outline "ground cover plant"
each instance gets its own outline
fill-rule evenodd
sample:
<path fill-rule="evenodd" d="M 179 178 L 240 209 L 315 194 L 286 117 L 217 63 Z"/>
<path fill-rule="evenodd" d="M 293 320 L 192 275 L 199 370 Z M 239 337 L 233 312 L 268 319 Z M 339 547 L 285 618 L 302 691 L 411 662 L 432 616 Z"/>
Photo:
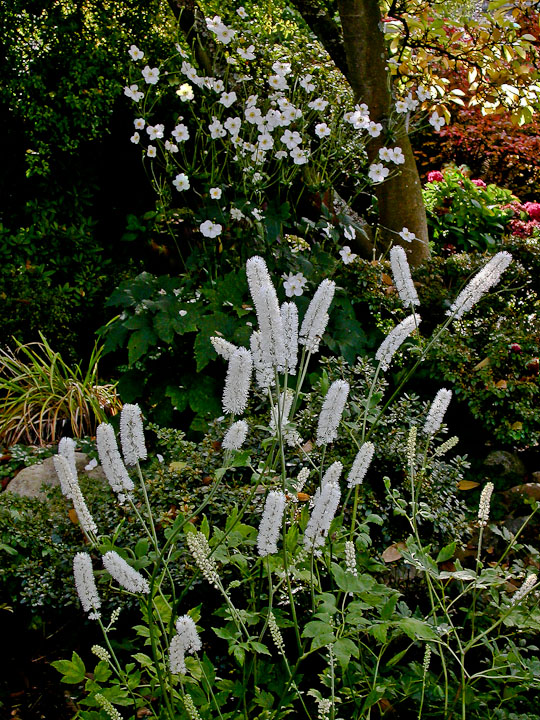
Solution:
<path fill-rule="evenodd" d="M 89 679 L 80 655 L 54 663 L 67 683 L 85 686 L 80 718 L 122 717 L 122 708 L 159 718 L 239 717 L 280 718 L 293 712 L 308 717 L 370 717 L 387 708 L 417 717 L 505 717 L 525 709 L 526 698 L 538 691 L 537 664 L 530 645 L 515 642 L 516 632 L 535 635 L 540 617 L 531 597 L 538 585 L 535 570 L 538 552 L 519 543 L 522 531 L 536 511 L 535 503 L 516 535 L 502 534 L 505 547 L 495 562 L 487 562 L 483 541 L 489 522 L 492 483 L 482 488 L 477 515 L 476 554 L 470 561 L 457 559 L 458 537 L 439 549 L 422 536 L 435 514 L 428 487 L 439 480 L 433 468 L 457 443 L 455 436 L 443 441 L 440 430 L 453 393 L 441 388 L 429 408 L 394 439 L 404 475 L 399 482 L 376 473 L 372 480 L 409 530 L 397 550 L 414 575 L 414 593 L 388 583 L 383 564 L 370 552 L 371 534 L 384 520 L 370 510 L 358 511 L 375 450 L 374 433 L 392 399 L 379 382 L 401 350 L 413 358 L 412 373 L 432 340 L 421 341 L 415 296 L 403 250 L 395 249 L 393 272 L 403 303 L 413 312 L 390 332 L 376 352 L 376 366 L 364 366 L 360 394 L 344 378 L 328 376 L 315 420 L 302 415 L 303 385 L 311 358 L 317 354 L 335 289 L 332 281 L 322 281 L 300 323 L 294 302 L 279 303 L 264 261 L 256 256 L 247 262 L 247 276 L 260 327 L 251 334 L 249 350 L 218 337 L 212 342 L 228 364 L 222 401 L 227 428 L 222 437 L 223 464 L 214 472 L 206 499 L 192 512 L 180 513 L 164 531 L 156 529 L 142 470 L 147 453 L 139 407 L 126 404 L 119 424 L 123 461 L 112 426 L 103 423 L 98 430 L 98 452 L 113 491 L 135 511 L 142 536 L 127 547 L 100 533 L 86 505 L 72 468 L 72 443 L 64 441 L 55 462 L 63 490 L 72 502 L 90 546 L 74 558 L 75 585 L 84 610 L 103 628 L 105 645 L 93 648 L 98 660 Z M 102 604 L 94 578 L 94 557 L 101 554 L 105 570 L 96 570 L 140 602 L 141 619 L 134 628 L 140 648 L 126 662 L 113 647 L 115 612 L 110 621 L 102 619 Z M 512 260 L 507 252 L 498 253 L 457 296 L 434 338 L 466 314 L 499 279 Z M 206 516 L 235 471 L 251 475 L 251 493 L 221 525 L 210 525 Z M 266 440 L 249 447 L 250 429 L 243 416 L 250 392 L 267 404 Z M 347 469 L 332 453 L 341 431 L 352 438 L 355 450 Z M 195 570 L 190 582 L 177 589 L 170 571 L 184 561 Z M 133 505 L 134 482 L 123 463 L 134 467 L 143 502 Z M 258 524 L 248 508 L 259 493 Z M 309 440 L 302 436 L 310 423 Z"/>

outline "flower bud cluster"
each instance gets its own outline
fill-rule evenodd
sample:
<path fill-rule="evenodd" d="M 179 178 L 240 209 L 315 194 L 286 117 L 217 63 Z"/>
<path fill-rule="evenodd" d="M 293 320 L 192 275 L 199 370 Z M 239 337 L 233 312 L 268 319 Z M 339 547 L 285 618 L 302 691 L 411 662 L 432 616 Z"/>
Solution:
<path fill-rule="evenodd" d="M 99 458 L 104 473 L 113 491 L 117 493 L 121 501 L 124 499 L 124 493 L 130 493 L 134 488 L 133 482 L 129 476 L 119 451 L 113 427 L 107 423 L 101 423 L 96 430 L 96 441 Z"/>
<path fill-rule="evenodd" d="M 271 636 L 276 648 L 281 655 L 285 656 L 285 647 L 283 639 L 275 618 L 274 614 L 270 610 L 268 617 L 268 624 Z"/>
<path fill-rule="evenodd" d="M 285 509 L 286 499 L 284 493 L 277 491 L 270 491 L 267 496 L 262 518 L 259 527 L 259 531 L 257 541 L 258 552 L 261 557 L 277 553 L 277 543 L 281 529 L 283 514 Z"/>
<path fill-rule="evenodd" d="M 333 382 L 328 391 L 326 396 L 319 416 L 316 439 L 316 445 L 323 445 L 334 441 L 337 437 L 337 433 L 349 391 L 349 385 L 346 381 L 340 380 Z"/>
<path fill-rule="evenodd" d="M 493 482 L 488 482 L 484 487 L 481 493 L 479 502 L 478 517 L 479 524 L 481 527 L 485 527 L 489 519 L 490 507 L 490 503 L 492 494 L 494 487 Z"/>
<path fill-rule="evenodd" d="M 211 556 L 211 550 L 204 534 L 200 532 L 186 534 L 186 539 L 189 549 L 196 563 L 206 580 L 217 589 L 220 583 L 217 567 Z"/>
<path fill-rule="evenodd" d="M 129 565 L 119 554 L 114 551 L 108 551 L 103 557 L 103 564 L 105 568 L 118 583 L 129 592 L 146 594 L 150 592 L 150 588 L 146 579 L 136 570 Z"/>
<path fill-rule="evenodd" d="M 99 609 L 101 606 L 101 602 L 95 582 L 93 571 L 91 558 L 86 552 L 79 552 L 74 556 L 73 563 L 73 570 L 76 589 L 82 606 L 84 611 L 89 613 L 89 619 L 97 619 L 101 616 Z"/>
<path fill-rule="evenodd" d="M 222 448 L 229 450 L 239 450 L 245 441 L 248 433 L 248 425 L 243 419 L 232 424 L 225 435 L 222 442 Z"/>
<path fill-rule="evenodd" d="M 421 321 L 420 316 L 410 315 L 400 323 L 390 332 L 377 350 L 375 357 L 379 362 L 382 370 L 385 371 L 389 368 L 394 355 L 407 338 L 417 327 Z"/>
<path fill-rule="evenodd" d="M 511 603 L 514 605 L 518 604 L 523 598 L 536 584 L 538 579 L 536 574 L 530 573 L 527 577 L 520 588 L 516 591 L 512 597 Z"/>
<path fill-rule="evenodd" d="M 406 308 L 410 306 L 420 304 L 416 290 L 413 283 L 405 250 L 401 246 L 395 245 L 390 251 L 390 260 L 394 282 L 400 298 Z"/>
<path fill-rule="evenodd" d="M 453 316 L 454 320 L 459 319 L 477 303 L 482 297 L 486 293 L 499 282 L 502 274 L 512 261 L 512 255 L 506 251 L 502 251 L 493 256 L 490 260 L 465 287 L 458 296 L 447 312 L 447 315 Z"/>
<path fill-rule="evenodd" d="M 375 448 L 373 443 L 368 441 L 368 442 L 363 443 L 355 458 L 348 477 L 348 487 L 351 488 L 361 484 L 368 470 L 373 457 Z"/>
<path fill-rule="evenodd" d="M 53 457 L 53 463 L 56 471 L 59 478 L 61 487 L 66 489 L 65 495 L 71 499 L 81 527 L 87 536 L 91 537 L 97 534 L 97 527 L 87 506 L 79 486 L 77 476 L 72 474 L 71 463 L 62 455 L 57 455 Z"/>
<path fill-rule="evenodd" d="M 121 412 L 120 421 L 120 435 L 123 455 L 126 465 L 131 466 L 137 464 L 138 460 L 145 460 L 147 457 L 141 411 L 138 405 L 134 404 L 125 404 Z"/>
<path fill-rule="evenodd" d="M 452 391 L 443 388 L 437 393 L 428 413 L 424 426 L 423 431 L 426 435 L 434 435 L 439 429 L 443 421 L 444 416 L 452 398 Z"/>
<path fill-rule="evenodd" d="M 173 674 L 186 674 L 187 670 L 185 663 L 185 657 L 186 653 L 197 653 L 202 647 L 195 623 L 189 615 L 184 615 L 176 620 L 176 627 L 177 633 L 173 638 L 170 645 L 169 654 L 169 663 L 170 669 Z"/>

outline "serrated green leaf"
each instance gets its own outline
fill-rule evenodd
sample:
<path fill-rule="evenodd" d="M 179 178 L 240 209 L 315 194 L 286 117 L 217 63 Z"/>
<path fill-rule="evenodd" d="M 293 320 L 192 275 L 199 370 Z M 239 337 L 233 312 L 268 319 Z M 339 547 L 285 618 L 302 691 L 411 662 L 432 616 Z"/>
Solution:
<path fill-rule="evenodd" d="M 128 342 L 128 361 L 131 366 L 133 364 L 146 353 L 149 347 L 155 345 L 157 338 L 153 330 L 149 327 L 145 327 L 144 329 L 138 330 L 132 334 Z"/>
<path fill-rule="evenodd" d="M 413 640 L 437 640 L 437 635 L 432 627 L 422 620 L 417 618 L 407 617 L 396 621 L 396 626 L 403 630 L 406 635 Z"/>
<path fill-rule="evenodd" d="M 54 661 L 50 664 L 63 675 L 61 682 L 68 684 L 79 684 L 84 680 L 86 671 L 84 663 L 80 657 L 76 652 L 72 652 L 72 660 L 64 660 Z"/>
<path fill-rule="evenodd" d="M 359 650 L 358 645 L 348 638 L 341 638 L 335 642 L 332 647 L 333 651 L 344 670 L 347 667 L 350 661 L 351 656 L 358 658 L 359 656 Z"/>
<path fill-rule="evenodd" d="M 454 555 L 456 547 L 456 541 L 454 541 L 449 544 L 441 549 L 438 554 L 436 560 L 437 563 L 441 563 L 451 559 Z"/>
<path fill-rule="evenodd" d="M 103 661 L 98 662 L 94 670 L 94 680 L 99 683 L 106 682 L 112 673 L 110 668 L 108 662 L 101 660 Z"/>

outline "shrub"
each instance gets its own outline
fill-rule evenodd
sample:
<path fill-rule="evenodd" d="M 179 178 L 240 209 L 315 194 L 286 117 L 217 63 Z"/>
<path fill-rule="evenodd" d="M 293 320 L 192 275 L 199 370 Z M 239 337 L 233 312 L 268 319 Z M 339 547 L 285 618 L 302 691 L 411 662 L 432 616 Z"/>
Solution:
<path fill-rule="evenodd" d="M 481 180 L 477 179 L 470 180 L 462 171 L 449 167 L 444 170 L 442 179 L 430 180 L 430 175 L 424 190 L 424 196 L 431 236 L 437 253 L 445 249 L 470 251 L 472 249 L 483 251 L 497 248 L 501 243 L 507 223 L 513 216 L 513 211 L 507 206 L 516 199 L 510 192 L 493 184 L 487 185 Z"/>
<path fill-rule="evenodd" d="M 254 717 L 284 717 L 289 714 L 370 718 L 375 711 L 390 706 L 403 716 L 428 717 L 460 713 L 462 718 L 485 718 L 487 708 L 504 704 L 509 711 L 521 711 L 538 687 L 534 649 L 514 642 L 515 631 L 532 634 L 540 627 L 540 615 L 531 596 L 539 588 L 535 571 L 539 553 L 527 546 L 528 558 L 520 559 L 522 529 L 537 511 L 537 504 L 516 535 L 506 534 L 507 545 L 494 563 L 483 545 L 490 520 L 491 482 L 482 489 L 477 517 L 478 537 L 471 562 L 457 558 L 457 538 L 440 549 L 421 537 L 438 515 L 424 490 L 444 478 L 436 470 L 457 439 L 441 442 L 439 434 L 449 398 L 438 393 L 426 417 L 406 429 L 402 423 L 393 437 L 396 455 L 402 455 L 399 488 L 390 477 L 383 478 L 386 501 L 408 528 L 408 537 L 395 550 L 417 579 L 411 592 L 403 582 L 394 588 L 378 556 L 371 552 L 371 527 L 384 524 L 377 513 L 359 514 L 360 498 L 375 447 L 371 441 L 398 389 L 387 399 L 383 379 L 396 353 L 403 351 L 421 362 L 428 348 L 418 336 L 418 321 L 398 324 L 377 350 L 377 367 L 359 367 L 360 395 L 348 397 L 351 389 L 345 380 L 322 377 L 317 428 L 300 411 L 308 366 L 319 345 L 334 287 L 324 280 L 307 311 L 299 334 L 285 319 L 295 315 L 291 307 L 281 309 L 261 258 L 253 258 L 247 271 L 260 329 L 253 342 L 253 355 L 228 343 L 215 343 L 229 364 L 222 405 L 227 418 L 222 465 L 215 470 L 207 496 L 199 506 L 177 516 L 163 534 L 154 521 L 140 462 L 148 456 L 138 407 L 123 406 L 121 441 L 124 456 L 136 469 L 144 500 L 139 508 L 129 495 L 126 500 L 136 513 L 142 538 L 126 547 L 110 537 L 98 536 L 85 520 L 90 553 L 78 553 L 74 563 L 75 582 L 83 607 L 103 630 L 107 647 L 93 650 L 99 659 L 90 679 L 80 656 L 54 663 L 66 683 L 85 684 L 80 717 L 89 720 L 101 709 L 113 716 L 117 705 L 167 718 Z M 105 571 L 122 589 L 139 598 L 140 620 L 133 629 L 142 650 L 122 658 L 109 639 L 115 622 L 103 623 L 101 601 L 94 583 L 93 555 L 101 554 Z M 218 526 L 212 527 L 202 511 L 213 506 L 229 473 L 251 475 L 249 497 Z M 250 391 L 253 358 L 256 372 L 256 400 L 269 399 L 263 441 L 251 446 L 250 428 L 243 418 Z M 342 497 L 342 460 L 333 461 L 341 428 L 351 437 L 355 456 Z M 500 253 L 468 288 L 471 293 L 483 277 L 491 287 L 510 258 Z M 179 589 L 168 572 L 187 556 L 195 581 Z M 56 465 L 73 500 L 79 491 L 66 456 Z M 266 495 L 258 532 L 251 519 L 251 508 L 258 493 Z M 109 479 L 114 486 L 125 472 L 119 455 Z M 100 436 L 97 450 L 118 453 L 114 436 L 102 446 Z M 460 313 L 461 294 L 447 325 Z M 280 326 L 284 321 L 288 339 L 285 349 Z M 299 436 L 310 425 L 311 442 Z M 299 337 L 301 358 L 295 356 Z"/>

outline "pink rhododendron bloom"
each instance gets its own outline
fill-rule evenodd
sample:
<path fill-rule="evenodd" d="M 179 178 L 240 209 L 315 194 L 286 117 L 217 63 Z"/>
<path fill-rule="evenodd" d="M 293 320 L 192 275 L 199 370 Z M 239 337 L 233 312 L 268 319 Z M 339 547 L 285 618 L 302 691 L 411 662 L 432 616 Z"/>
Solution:
<path fill-rule="evenodd" d="M 481 188 L 485 188 L 486 187 L 486 183 L 483 180 L 479 179 L 472 179 L 471 182 L 476 186 Z"/>
<path fill-rule="evenodd" d="M 440 182 L 444 180 L 443 174 L 439 171 L 430 171 L 427 176 L 427 181 L 428 183 L 435 182 Z"/>
<path fill-rule="evenodd" d="M 534 220 L 540 220 L 540 203 L 526 202 L 524 205 L 525 210 L 530 218 Z"/>

